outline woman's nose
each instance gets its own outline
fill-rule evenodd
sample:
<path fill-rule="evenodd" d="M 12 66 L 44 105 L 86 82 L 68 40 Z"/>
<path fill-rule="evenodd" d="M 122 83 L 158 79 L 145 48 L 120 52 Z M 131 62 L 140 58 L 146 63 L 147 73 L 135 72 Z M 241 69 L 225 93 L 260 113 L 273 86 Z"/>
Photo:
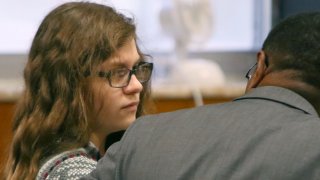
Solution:
<path fill-rule="evenodd" d="M 128 86 L 124 87 L 124 92 L 129 93 L 139 93 L 143 90 L 143 86 L 142 85 L 134 74 L 133 73 L 129 82 Z"/>

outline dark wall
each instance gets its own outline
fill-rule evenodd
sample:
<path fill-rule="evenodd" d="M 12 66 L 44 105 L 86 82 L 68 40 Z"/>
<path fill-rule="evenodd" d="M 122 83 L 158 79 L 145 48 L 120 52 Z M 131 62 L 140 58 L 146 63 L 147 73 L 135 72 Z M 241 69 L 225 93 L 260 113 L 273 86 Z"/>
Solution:
<path fill-rule="evenodd" d="M 274 5 L 274 15 L 276 16 L 275 19 L 275 23 L 291 15 L 302 12 L 313 11 L 320 11 L 320 0 L 275 0 L 273 1 Z"/>

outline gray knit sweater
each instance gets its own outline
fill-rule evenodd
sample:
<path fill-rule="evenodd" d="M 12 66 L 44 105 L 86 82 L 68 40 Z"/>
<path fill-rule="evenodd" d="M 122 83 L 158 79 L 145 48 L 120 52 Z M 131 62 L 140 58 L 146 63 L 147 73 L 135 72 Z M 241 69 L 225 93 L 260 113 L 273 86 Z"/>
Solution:
<path fill-rule="evenodd" d="M 96 166 L 99 155 L 97 155 L 98 152 L 92 144 L 89 146 L 69 151 L 64 152 L 54 156 L 46 160 L 42 165 L 38 172 L 36 180 L 76 180 L 90 173 Z"/>

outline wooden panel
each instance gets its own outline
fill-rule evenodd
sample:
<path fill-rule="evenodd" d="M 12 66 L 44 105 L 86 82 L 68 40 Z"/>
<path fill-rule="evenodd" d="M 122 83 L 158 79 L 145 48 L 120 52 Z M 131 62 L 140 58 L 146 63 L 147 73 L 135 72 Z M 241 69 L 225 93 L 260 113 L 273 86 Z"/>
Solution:
<path fill-rule="evenodd" d="M 11 122 L 12 116 L 14 112 L 14 103 L 12 102 L 2 102 L 4 103 L 0 103 L 0 115 L 1 119 L 0 124 L 0 137 L 1 135 L 0 142 L 0 169 L 3 170 L 4 166 L 4 163 L 8 155 L 9 147 L 12 137 L 11 126 Z M 0 172 L 0 176 L 3 176 L 1 175 L 2 171 L 1 170 Z"/>
<path fill-rule="evenodd" d="M 171 98 L 163 98 L 159 99 L 154 99 L 154 103 L 155 107 L 154 113 L 168 112 L 170 111 L 179 110 L 179 109 L 195 107 L 195 104 L 193 100 L 192 99 L 178 98 L 177 99 Z M 204 104 L 212 104 L 226 102 L 230 101 L 234 98 L 221 98 L 215 97 L 213 98 L 206 98 L 203 100 Z"/>

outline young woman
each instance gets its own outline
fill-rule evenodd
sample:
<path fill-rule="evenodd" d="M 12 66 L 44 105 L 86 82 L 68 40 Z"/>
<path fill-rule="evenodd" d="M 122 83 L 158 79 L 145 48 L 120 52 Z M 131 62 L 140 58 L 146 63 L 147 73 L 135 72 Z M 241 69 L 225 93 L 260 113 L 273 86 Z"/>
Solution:
<path fill-rule="evenodd" d="M 94 3 L 84 2 L 70 2 L 57 7 L 48 14 L 41 24 L 34 38 L 24 72 L 25 88 L 15 114 L 13 125 L 14 136 L 6 170 L 6 179 L 50 179 L 54 178 L 69 179 L 76 179 L 90 172 L 95 166 L 97 160 L 104 154 L 106 138 L 111 134 L 126 129 L 136 118 L 144 113 L 143 105 L 148 95 L 150 85 L 149 81 L 153 68 L 152 63 L 147 62 L 147 56 L 141 53 L 138 48 L 134 22 L 130 19 L 120 14 L 110 7 Z"/>

